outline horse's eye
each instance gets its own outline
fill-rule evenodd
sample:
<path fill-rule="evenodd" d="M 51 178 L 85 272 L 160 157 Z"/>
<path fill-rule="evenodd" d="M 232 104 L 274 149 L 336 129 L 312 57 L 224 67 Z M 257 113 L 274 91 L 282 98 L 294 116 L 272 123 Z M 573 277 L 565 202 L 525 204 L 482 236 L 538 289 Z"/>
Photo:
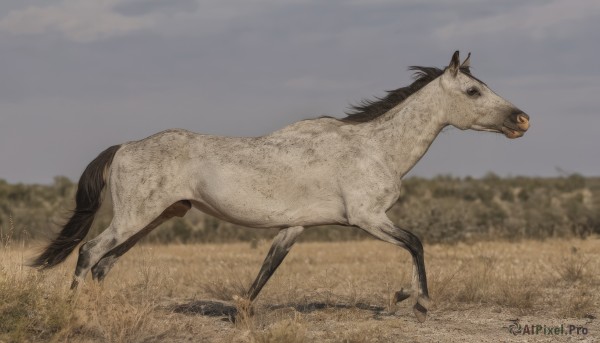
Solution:
<path fill-rule="evenodd" d="M 469 87 L 466 92 L 469 96 L 473 97 L 477 97 L 481 95 L 481 94 L 478 88 L 476 87 Z"/>

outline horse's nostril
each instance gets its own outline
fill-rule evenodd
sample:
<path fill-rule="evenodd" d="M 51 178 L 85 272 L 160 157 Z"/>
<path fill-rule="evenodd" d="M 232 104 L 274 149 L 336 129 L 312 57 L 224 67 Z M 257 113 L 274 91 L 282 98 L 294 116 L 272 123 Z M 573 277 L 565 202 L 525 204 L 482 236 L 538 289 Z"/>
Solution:
<path fill-rule="evenodd" d="M 529 118 L 526 114 L 522 113 L 521 113 L 516 116 L 516 121 L 517 125 L 521 130 L 526 131 L 529 127 Z"/>

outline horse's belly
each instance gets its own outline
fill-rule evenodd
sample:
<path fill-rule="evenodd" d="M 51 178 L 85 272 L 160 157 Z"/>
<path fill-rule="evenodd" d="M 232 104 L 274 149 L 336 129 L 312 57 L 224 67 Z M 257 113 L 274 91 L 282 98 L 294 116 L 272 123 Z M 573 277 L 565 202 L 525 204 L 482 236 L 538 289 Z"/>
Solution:
<path fill-rule="evenodd" d="M 245 226 L 263 228 L 287 227 L 296 226 L 309 226 L 331 224 L 341 224 L 345 222 L 343 215 L 343 208 L 332 202 L 317 201 L 313 203 L 307 203 L 303 201 L 294 204 L 283 201 L 269 200 L 257 198 L 252 200 L 246 201 L 234 197 L 227 199 L 223 199 L 220 201 L 208 201 L 204 199 L 193 200 L 192 203 L 197 209 L 226 221 Z"/>
<path fill-rule="evenodd" d="M 330 178 L 323 177 L 323 173 L 309 172 L 295 168 L 283 170 L 264 168 L 246 168 L 240 165 L 220 165 L 214 161 L 210 162 L 205 160 L 202 167 L 196 172 L 197 178 L 195 183 L 193 200 L 196 208 L 229 222 L 252 227 L 283 227 L 343 223 L 344 208 L 342 198 L 336 193 L 335 184 Z"/>

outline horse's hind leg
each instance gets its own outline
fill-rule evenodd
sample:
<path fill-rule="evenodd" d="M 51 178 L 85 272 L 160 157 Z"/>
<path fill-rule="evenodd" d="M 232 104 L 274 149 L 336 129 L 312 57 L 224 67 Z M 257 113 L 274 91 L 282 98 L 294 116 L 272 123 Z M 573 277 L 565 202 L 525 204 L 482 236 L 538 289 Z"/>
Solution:
<path fill-rule="evenodd" d="M 298 237 L 305 229 L 301 226 L 285 228 L 281 230 L 275 238 L 269 251 L 265 259 L 258 275 L 249 290 L 247 296 L 250 301 L 253 301 L 288 253 Z"/>
<path fill-rule="evenodd" d="M 82 245 L 79 250 L 79 256 L 73 282 L 71 286 L 72 289 L 76 288 L 81 280 L 83 280 L 93 265 L 95 265 L 108 253 L 122 244 L 126 242 L 141 230 L 147 226 L 163 213 L 166 206 L 159 208 L 157 204 L 154 209 L 146 208 L 142 211 L 138 212 L 136 216 L 125 214 L 116 215 L 108 228 L 95 238 Z M 121 213 L 126 212 L 121 209 Z"/>
<path fill-rule="evenodd" d="M 107 253 L 91 268 L 92 274 L 92 278 L 98 281 L 102 281 L 119 257 L 126 253 L 130 249 L 141 239 L 151 232 L 154 229 L 169 219 L 175 217 L 183 217 L 191 207 L 191 203 L 187 200 L 183 200 L 173 204 L 169 207 L 159 216 L 143 229 L 137 232 L 123 243 L 114 248 Z"/>

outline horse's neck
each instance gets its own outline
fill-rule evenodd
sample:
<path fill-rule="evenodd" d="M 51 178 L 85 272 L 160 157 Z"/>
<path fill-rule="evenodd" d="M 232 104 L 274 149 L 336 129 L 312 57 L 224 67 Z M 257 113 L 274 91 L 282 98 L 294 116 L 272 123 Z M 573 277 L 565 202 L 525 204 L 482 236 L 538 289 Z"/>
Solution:
<path fill-rule="evenodd" d="M 438 85 L 427 86 L 407 99 L 402 103 L 371 123 L 371 128 L 373 132 L 373 136 L 381 146 L 384 153 L 387 165 L 401 178 L 421 159 L 441 130 L 447 125 L 443 118 L 443 103 L 435 89 Z"/>

